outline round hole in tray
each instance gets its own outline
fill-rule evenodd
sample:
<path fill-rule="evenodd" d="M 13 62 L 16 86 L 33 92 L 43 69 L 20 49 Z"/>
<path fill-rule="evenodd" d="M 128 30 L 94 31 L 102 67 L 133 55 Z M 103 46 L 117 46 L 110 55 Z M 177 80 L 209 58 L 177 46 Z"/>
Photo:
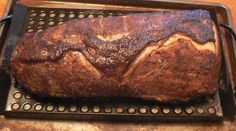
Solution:
<path fill-rule="evenodd" d="M 216 113 L 216 109 L 214 107 L 210 107 L 209 106 L 208 111 L 210 114 L 215 114 Z"/>
<path fill-rule="evenodd" d="M 49 18 L 50 17 L 52 18 L 56 16 L 56 14 L 52 12 L 49 14 Z"/>
<path fill-rule="evenodd" d="M 41 25 L 45 24 L 44 20 L 41 20 L 37 23 L 40 25 Z"/>
<path fill-rule="evenodd" d="M 18 103 L 13 103 L 11 106 L 12 109 L 14 110 L 18 110 L 20 108 L 20 104 Z"/>
<path fill-rule="evenodd" d="M 64 105 L 59 105 L 57 108 L 58 111 L 60 112 L 64 112 L 66 108 Z"/>
<path fill-rule="evenodd" d="M 34 30 L 32 28 L 28 28 L 27 31 L 29 33 L 33 32 Z"/>
<path fill-rule="evenodd" d="M 140 108 L 139 111 L 142 115 L 143 114 L 147 113 L 147 108 L 148 107 L 144 106 Z"/>
<path fill-rule="evenodd" d="M 151 108 L 151 113 L 155 114 L 159 113 L 159 107 L 155 106 Z"/>
<path fill-rule="evenodd" d="M 77 106 L 76 105 L 72 105 L 69 107 L 69 111 L 72 112 L 76 112 L 77 110 Z"/>
<path fill-rule="evenodd" d="M 107 113 L 111 113 L 112 111 L 112 107 L 110 106 L 105 106 L 104 111 Z"/>
<path fill-rule="evenodd" d="M 46 106 L 46 111 L 50 111 L 49 112 L 54 110 L 54 106 L 50 104 Z"/>
<path fill-rule="evenodd" d="M 95 15 L 91 14 L 87 17 L 90 18 L 94 18 L 94 16 Z"/>
<path fill-rule="evenodd" d="M 42 12 L 40 15 L 40 17 L 45 17 L 46 15 L 46 13 Z"/>
<path fill-rule="evenodd" d="M 104 17 L 101 13 L 100 15 L 99 13 L 98 18 L 103 18 Z"/>
<path fill-rule="evenodd" d="M 163 113 L 165 114 L 169 114 L 170 112 L 170 108 L 166 107 L 165 106 L 162 110 Z"/>
<path fill-rule="evenodd" d="M 79 14 L 78 18 L 79 17 L 80 18 L 84 18 L 86 16 L 83 14 Z"/>
<path fill-rule="evenodd" d="M 187 114 L 192 114 L 194 112 L 193 107 L 187 107 L 186 106 L 185 111 Z"/>
<path fill-rule="evenodd" d="M 104 15 L 101 11 L 98 15 L 99 19 L 100 18 L 104 17 Z"/>
<path fill-rule="evenodd" d="M 124 15 L 122 13 L 118 13 L 119 17 L 120 16 Z"/>
<path fill-rule="evenodd" d="M 72 11 L 69 15 L 69 19 L 70 17 L 71 19 L 75 17 L 75 15 Z"/>
<path fill-rule="evenodd" d="M 88 112 L 89 110 L 88 106 L 87 105 L 83 105 L 81 108 L 81 111 L 84 112 Z"/>
<path fill-rule="evenodd" d="M 117 113 L 123 113 L 124 112 L 124 108 L 120 106 L 121 107 L 117 107 L 116 110 Z"/>
<path fill-rule="evenodd" d="M 93 112 L 97 113 L 100 112 L 100 107 L 98 106 L 94 106 L 93 108 Z"/>
<path fill-rule="evenodd" d="M 202 114 L 204 113 L 204 109 L 202 107 L 198 107 L 197 109 L 197 113 Z"/>
<path fill-rule="evenodd" d="M 31 105 L 29 103 L 25 103 L 23 106 L 23 109 L 26 110 L 30 110 L 31 109 Z"/>
<path fill-rule="evenodd" d="M 15 92 L 13 96 L 15 99 L 20 99 L 22 96 L 21 92 Z"/>
<path fill-rule="evenodd" d="M 28 94 L 25 94 L 25 99 L 26 99 L 30 100 L 31 98 L 32 97 Z"/>
<path fill-rule="evenodd" d="M 60 18 L 64 18 L 65 17 L 65 13 L 60 13 L 59 16 Z"/>
<path fill-rule="evenodd" d="M 38 103 L 37 104 L 36 103 L 34 107 L 35 111 L 41 111 L 43 107 L 42 104 Z"/>
<path fill-rule="evenodd" d="M 58 24 L 59 25 L 60 25 L 64 23 L 63 21 L 59 21 Z"/>
<path fill-rule="evenodd" d="M 43 31 L 42 27 L 38 27 L 37 30 L 37 32 L 39 32 Z"/>
<path fill-rule="evenodd" d="M 37 14 L 38 13 L 32 12 L 30 15 L 31 17 L 35 17 Z"/>
<path fill-rule="evenodd" d="M 54 26 L 54 21 L 49 21 L 48 25 L 52 26 L 53 24 Z"/>
<path fill-rule="evenodd" d="M 181 107 L 177 107 L 174 109 L 174 113 L 177 114 L 181 114 L 182 112 L 182 111 Z"/>
<path fill-rule="evenodd" d="M 128 113 L 133 114 L 136 112 L 136 108 L 135 107 L 131 107 L 129 108 L 128 109 Z"/>
<path fill-rule="evenodd" d="M 35 21 L 34 20 L 30 20 L 29 23 L 31 25 L 35 24 Z"/>
<path fill-rule="evenodd" d="M 109 17 L 113 16 L 113 13 L 110 12 L 108 16 Z"/>

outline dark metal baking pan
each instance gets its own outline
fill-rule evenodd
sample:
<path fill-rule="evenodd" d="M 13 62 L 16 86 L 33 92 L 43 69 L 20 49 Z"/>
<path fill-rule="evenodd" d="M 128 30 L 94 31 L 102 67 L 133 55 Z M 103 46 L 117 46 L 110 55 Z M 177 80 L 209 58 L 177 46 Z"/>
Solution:
<path fill-rule="evenodd" d="M 234 47 L 230 34 L 224 30 L 220 30 L 222 54 L 221 86 L 217 92 L 211 96 L 201 98 L 197 100 L 182 104 L 178 103 L 166 104 L 154 101 L 147 101 L 138 99 L 116 98 L 89 98 L 80 98 L 76 100 L 64 99 L 40 98 L 35 95 L 31 94 L 18 85 L 16 81 L 5 71 L 3 63 L 0 78 L 1 87 L 4 87 L 4 92 L 2 96 L 4 101 L 0 105 L 4 105 L 3 114 L 7 117 L 35 118 L 56 119 L 56 118 L 63 119 L 109 120 L 118 121 L 122 120 L 133 121 L 153 121 L 151 122 L 166 121 L 221 121 L 225 118 L 234 118 L 235 112 L 235 107 L 233 93 L 233 89 L 235 86 L 235 66 L 235 56 Z M 85 2 L 82 0 L 76 2 L 36 1 L 35 2 L 25 0 L 15 6 L 13 17 L 9 31 L 6 29 L 2 31 L 8 34 L 5 42 L 1 40 L 1 44 L 6 48 L 14 45 L 19 37 L 24 33 L 27 32 L 41 31 L 51 26 L 54 26 L 75 18 L 81 19 L 87 17 L 91 18 L 98 17 L 105 17 L 128 14 L 129 13 L 175 9 L 205 9 L 210 11 L 213 20 L 216 24 L 221 23 L 231 25 L 230 15 L 229 10 L 222 5 L 214 4 L 203 4 L 187 2 L 178 2 L 174 1 L 170 2 L 145 0 L 138 1 L 138 0 L 103 1 L 89 0 Z M 2 60 L 6 59 L 2 54 Z"/>

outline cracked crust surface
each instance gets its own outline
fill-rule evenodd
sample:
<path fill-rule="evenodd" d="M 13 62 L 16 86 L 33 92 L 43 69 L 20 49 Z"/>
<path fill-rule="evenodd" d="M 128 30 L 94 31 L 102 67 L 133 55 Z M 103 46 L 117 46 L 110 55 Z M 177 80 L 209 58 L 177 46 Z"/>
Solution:
<path fill-rule="evenodd" d="M 162 11 L 154 13 L 134 14 L 123 16 L 88 19 L 78 20 L 73 20 L 61 25 L 49 28 L 44 31 L 36 33 L 26 34 L 18 41 L 11 58 L 11 71 L 13 75 L 20 83 L 33 92 L 39 94 L 60 97 L 91 97 L 128 96 L 140 98 L 167 101 L 177 100 L 182 101 L 188 101 L 196 96 L 213 93 L 217 89 L 220 69 L 220 51 L 216 31 L 213 23 L 208 12 L 203 10 L 183 10 L 181 11 Z"/>

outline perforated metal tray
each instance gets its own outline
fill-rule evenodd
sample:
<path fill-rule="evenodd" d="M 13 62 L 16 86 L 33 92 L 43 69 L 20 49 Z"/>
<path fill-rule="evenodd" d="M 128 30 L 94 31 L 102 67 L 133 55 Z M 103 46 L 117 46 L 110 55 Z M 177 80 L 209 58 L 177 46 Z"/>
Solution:
<path fill-rule="evenodd" d="M 153 121 L 151 122 L 161 121 L 223 121 L 223 114 L 219 92 L 222 98 L 226 92 L 230 89 L 232 84 L 233 84 L 229 74 L 231 67 L 227 61 L 229 57 L 225 57 L 223 60 L 221 75 L 221 89 L 211 96 L 206 97 L 187 103 L 173 103 L 165 104 L 154 101 L 147 101 L 138 99 L 118 98 L 80 98 L 76 100 L 64 99 L 41 98 L 30 93 L 24 90 L 24 88 L 18 86 L 17 82 L 4 72 L 5 78 L 8 82 L 4 85 L 9 86 L 9 92 L 7 97 L 4 115 L 8 117 L 39 118 L 45 118 L 76 119 L 99 120 L 113 120 L 120 121 L 118 120 L 139 121 Z M 78 19 L 100 17 L 106 17 L 148 11 L 168 10 L 174 8 L 167 3 L 166 2 L 165 7 L 163 10 L 163 2 L 161 2 L 160 7 L 156 4 L 156 8 L 144 7 L 138 7 L 130 5 L 128 6 L 116 6 L 114 5 L 110 6 L 106 5 L 106 7 L 93 5 L 81 4 L 76 9 L 72 8 L 59 8 L 53 7 L 54 3 L 50 6 L 42 7 L 40 6 L 17 4 L 14 12 L 10 30 L 5 45 L 10 46 L 15 43 L 22 34 L 26 32 L 32 32 L 41 31 L 51 26 L 55 26 L 71 19 Z M 216 23 L 218 22 L 216 10 L 217 8 L 221 9 L 225 9 L 220 6 L 212 5 L 197 5 L 191 4 L 192 8 L 180 2 L 178 8 L 183 9 L 195 9 L 202 8 L 210 11 L 213 19 Z M 234 115 L 231 108 L 226 108 L 227 112 L 229 117 Z M 222 55 L 225 56 L 228 52 L 222 43 Z M 223 102 L 223 106 L 228 106 L 227 103 Z M 225 38 L 221 40 L 224 42 Z"/>

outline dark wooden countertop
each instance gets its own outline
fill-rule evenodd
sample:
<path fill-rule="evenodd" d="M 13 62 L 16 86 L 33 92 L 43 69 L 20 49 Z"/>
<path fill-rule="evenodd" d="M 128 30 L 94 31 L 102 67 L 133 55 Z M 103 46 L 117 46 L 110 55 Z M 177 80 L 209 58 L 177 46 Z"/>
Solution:
<path fill-rule="evenodd" d="M 42 130 L 75 130 L 73 131 L 82 130 L 94 131 L 101 130 L 128 130 L 151 130 L 164 131 L 168 130 L 175 131 L 189 131 L 191 130 L 198 131 L 202 130 L 207 131 L 236 131 L 236 120 L 234 121 L 225 120 L 223 123 L 193 123 L 189 124 L 185 123 L 134 123 L 126 123 L 104 122 L 95 122 L 77 121 L 73 121 L 51 120 L 46 120 L 24 119 L 7 119 L 3 117 L 5 116 L 0 116 L 0 130 L 3 131 L 15 131 L 19 130 L 26 131 L 31 130 L 35 131 Z M 228 6 L 231 10 L 233 17 L 234 21 L 234 25 L 236 25 L 236 0 L 197 0 L 200 1 L 222 3 Z M 0 0 L 0 16 L 1 16 L 5 7 L 7 0 Z"/>

